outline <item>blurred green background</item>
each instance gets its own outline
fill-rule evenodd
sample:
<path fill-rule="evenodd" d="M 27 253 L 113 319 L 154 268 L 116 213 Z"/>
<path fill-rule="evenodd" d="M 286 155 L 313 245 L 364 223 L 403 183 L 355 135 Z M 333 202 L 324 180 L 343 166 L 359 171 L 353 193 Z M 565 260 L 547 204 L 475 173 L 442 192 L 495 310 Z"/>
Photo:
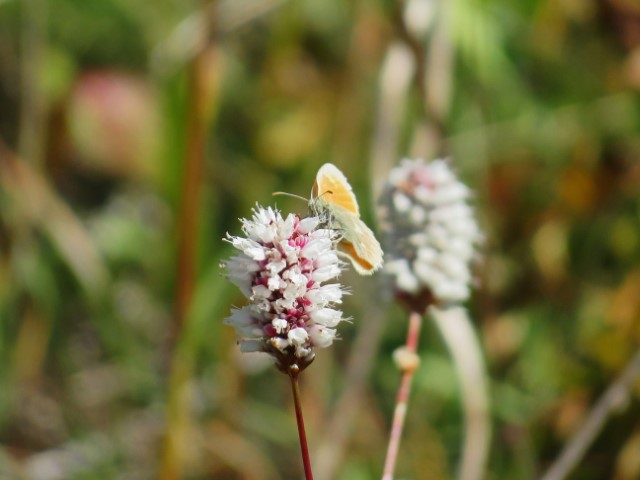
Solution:
<path fill-rule="evenodd" d="M 242 305 L 242 295 L 224 279 L 219 263 L 232 253 L 221 237 L 241 231 L 239 221 L 256 202 L 304 213 L 304 203 L 270 193 L 282 190 L 306 196 L 319 165 L 330 160 L 344 171 L 358 195 L 366 221 L 375 226 L 375 192 L 386 171 L 403 156 L 451 155 L 454 168 L 475 192 L 474 204 L 486 237 L 476 271 L 477 289 L 468 306 L 484 349 L 490 378 L 493 437 L 486 479 L 534 479 L 549 466 L 596 400 L 639 348 L 640 321 L 640 6 L 635 0 L 415 0 L 408 2 L 385 0 L 233 0 L 202 3 L 172 0 L 0 0 L 0 479 L 270 479 L 302 477 L 288 380 L 257 358 L 238 354 L 232 329 L 221 324 L 231 305 Z M 302 376 L 303 399 L 312 454 L 335 435 L 329 426 L 343 391 L 355 391 L 356 415 L 331 479 L 379 479 L 399 375 L 390 353 L 405 340 L 406 314 L 391 302 L 382 280 L 343 275 L 353 293 L 343 308 L 354 323 L 340 325 L 342 341 L 318 353 L 316 363 Z M 454 479 L 462 442 L 463 426 L 459 390 L 449 356 L 436 328 L 428 323 L 421 342 L 422 367 L 418 371 L 397 471 L 399 478 Z M 640 479 L 640 390 L 637 385 L 624 410 L 609 422 L 570 479 Z M 371 298 L 386 297 L 385 306 L 371 306 Z M 344 372 L 360 358 L 354 378 Z"/>

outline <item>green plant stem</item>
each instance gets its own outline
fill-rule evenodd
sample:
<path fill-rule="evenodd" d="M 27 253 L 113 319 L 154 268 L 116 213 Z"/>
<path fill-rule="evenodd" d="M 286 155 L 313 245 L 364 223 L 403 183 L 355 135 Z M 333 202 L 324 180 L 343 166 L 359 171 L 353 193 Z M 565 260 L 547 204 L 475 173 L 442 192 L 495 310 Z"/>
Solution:
<path fill-rule="evenodd" d="M 47 32 L 48 0 L 22 0 L 21 5 L 21 17 L 22 21 L 21 30 L 22 49 L 21 60 L 21 81 L 22 87 L 18 155 L 37 171 L 42 170 L 45 154 L 47 134 L 46 99 L 41 80 L 47 48 Z"/>
<path fill-rule="evenodd" d="M 206 75 L 203 71 L 206 67 L 205 62 L 206 50 L 202 50 L 190 65 L 188 75 L 189 85 L 186 151 L 184 155 L 184 166 L 180 210 L 178 218 L 178 255 L 175 327 L 176 335 L 181 331 L 186 319 L 195 283 L 196 260 L 200 205 L 200 201 L 203 178 L 206 141 L 207 118 L 204 112 L 206 108 Z"/>
<path fill-rule="evenodd" d="M 399 449 L 400 442 L 404 426 L 415 368 L 405 368 L 402 377 L 399 389 L 397 393 L 395 409 L 383 471 L 383 480 L 392 480 Z M 416 354 L 422 323 L 422 317 L 420 313 L 414 311 L 410 315 L 405 351 L 410 354 Z"/>
<path fill-rule="evenodd" d="M 217 107 L 222 68 L 214 63 L 222 57 L 215 41 L 215 19 L 208 15 L 202 29 L 203 43 L 188 66 L 187 120 L 180 208 L 177 221 L 178 232 L 175 310 L 167 348 L 167 359 L 170 364 L 169 388 L 167 402 L 167 426 L 163 444 L 158 479 L 163 480 L 176 480 L 181 479 L 186 447 L 185 434 L 190 428 L 190 420 L 186 403 L 189 393 L 189 380 L 193 374 L 193 364 L 195 352 L 180 348 L 180 342 L 188 328 L 189 313 L 196 284 L 198 239 L 207 137 L 207 133 Z M 217 0 L 201 0 L 201 11 L 212 12 Z"/>
<path fill-rule="evenodd" d="M 290 380 L 291 380 L 292 392 L 294 398 L 294 402 L 301 450 L 306 480 L 313 480 L 313 476 L 310 461 L 308 445 L 307 443 L 300 397 L 299 384 L 298 380 L 299 372 L 292 369 L 289 374 Z"/>

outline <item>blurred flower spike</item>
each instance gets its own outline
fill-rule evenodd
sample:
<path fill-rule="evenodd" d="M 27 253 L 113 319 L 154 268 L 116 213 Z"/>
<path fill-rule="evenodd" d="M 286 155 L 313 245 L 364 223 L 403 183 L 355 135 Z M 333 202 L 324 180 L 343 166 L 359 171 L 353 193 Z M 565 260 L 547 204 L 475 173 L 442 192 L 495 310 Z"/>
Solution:
<path fill-rule="evenodd" d="M 396 290 L 400 298 L 408 302 L 411 308 L 423 310 L 430 304 L 445 305 L 464 301 L 469 297 L 471 280 L 470 263 L 475 254 L 475 247 L 482 238 L 472 209 L 467 203 L 470 193 L 469 189 L 457 179 L 446 160 L 439 159 L 431 161 L 405 159 L 390 172 L 381 197 L 386 258 L 385 270 L 394 280 Z"/>
<path fill-rule="evenodd" d="M 343 320 L 341 310 L 335 308 L 335 304 L 340 304 L 345 291 L 339 283 L 331 282 L 341 273 L 342 263 L 338 258 L 336 250 L 337 234 L 333 231 L 322 227 L 321 219 L 317 217 L 301 218 L 291 213 L 284 219 L 280 212 L 270 207 L 264 208 L 258 205 L 251 219 L 242 219 L 244 237 L 227 235 L 226 239 L 240 252 L 226 263 L 229 280 L 239 287 L 250 303 L 242 308 L 234 309 L 225 322 L 235 328 L 240 339 L 239 344 L 242 352 L 266 352 L 273 356 L 279 369 L 288 375 L 292 369 L 304 370 L 313 360 L 315 355 L 313 349 L 328 347 L 336 337 L 335 327 Z"/>

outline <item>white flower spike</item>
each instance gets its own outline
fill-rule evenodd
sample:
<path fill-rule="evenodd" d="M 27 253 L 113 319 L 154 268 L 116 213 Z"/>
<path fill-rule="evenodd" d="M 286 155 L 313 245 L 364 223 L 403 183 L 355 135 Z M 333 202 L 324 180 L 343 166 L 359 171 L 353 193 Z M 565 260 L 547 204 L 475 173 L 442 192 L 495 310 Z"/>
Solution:
<path fill-rule="evenodd" d="M 470 293 L 471 274 L 469 265 L 475 254 L 475 248 L 482 238 L 472 210 L 467 203 L 470 193 L 469 189 L 456 178 L 447 161 L 439 159 L 428 162 L 420 159 L 414 160 L 405 159 L 391 171 L 381 197 L 386 258 L 384 270 L 395 279 L 395 288 L 401 295 L 413 299 L 426 295 L 433 301 L 443 305 L 461 302 L 467 299 Z"/>
<path fill-rule="evenodd" d="M 320 218 L 314 217 L 301 219 L 291 213 L 284 219 L 278 210 L 257 206 L 251 219 L 242 219 L 245 237 L 227 236 L 227 240 L 240 252 L 225 264 L 229 280 L 238 286 L 251 303 L 239 309 L 234 309 L 224 323 L 234 327 L 240 339 L 241 352 L 260 351 L 273 355 L 279 369 L 286 373 L 292 368 L 305 369 L 312 361 L 314 356 L 313 347 L 324 348 L 331 345 L 336 336 L 335 326 L 343 320 L 341 311 L 334 306 L 340 303 L 345 291 L 335 280 L 342 270 L 342 263 L 338 258 L 336 248 L 337 236 L 334 231 L 321 227 Z"/>

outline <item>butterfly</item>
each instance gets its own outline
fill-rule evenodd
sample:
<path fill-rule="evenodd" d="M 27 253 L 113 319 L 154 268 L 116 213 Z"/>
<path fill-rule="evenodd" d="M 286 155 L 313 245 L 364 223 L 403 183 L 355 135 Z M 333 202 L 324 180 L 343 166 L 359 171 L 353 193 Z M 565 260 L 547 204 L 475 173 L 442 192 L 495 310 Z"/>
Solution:
<path fill-rule="evenodd" d="M 338 248 L 341 255 L 349 259 L 358 273 L 362 275 L 370 275 L 381 267 L 383 260 L 383 253 L 382 248 L 369 227 L 361 220 L 357 201 L 352 189 L 345 176 L 336 166 L 330 163 L 326 163 L 319 169 L 313 186 L 309 203 L 311 210 L 317 214 L 325 214 L 331 226 L 341 233 L 341 238 L 338 244 Z"/>

